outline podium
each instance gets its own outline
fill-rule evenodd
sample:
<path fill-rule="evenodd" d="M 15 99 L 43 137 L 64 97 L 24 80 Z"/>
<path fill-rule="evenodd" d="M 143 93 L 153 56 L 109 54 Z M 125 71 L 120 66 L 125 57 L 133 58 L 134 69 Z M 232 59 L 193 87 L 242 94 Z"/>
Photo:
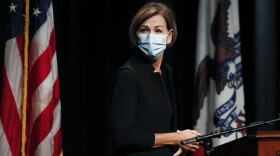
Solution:
<path fill-rule="evenodd" d="M 253 134 L 248 134 L 248 135 L 230 142 L 224 144 L 213 148 L 213 150 L 210 155 L 213 156 L 280 156 L 280 131 L 260 131 Z"/>

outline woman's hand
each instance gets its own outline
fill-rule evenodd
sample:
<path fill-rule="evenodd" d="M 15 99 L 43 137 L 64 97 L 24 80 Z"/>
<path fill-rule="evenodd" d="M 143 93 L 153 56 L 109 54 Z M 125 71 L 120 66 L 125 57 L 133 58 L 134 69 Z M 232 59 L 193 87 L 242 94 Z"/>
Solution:
<path fill-rule="evenodd" d="M 183 153 L 183 152 L 182 148 L 179 148 L 175 154 L 172 155 L 175 156 L 181 156 L 179 155 Z"/>
<path fill-rule="evenodd" d="M 184 145 L 181 144 L 181 141 L 199 136 L 201 135 L 201 134 L 194 130 L 190 130 L 188 129 L 186 130 L 180 131 L 168 133 L 155 133 L 155 139 L 153 147 L 154 148 L 162 147 L 166 145 L 171 145 L 179 147 L 179 150 L 173 155 L 176 156 L 181 155 L 188 151 L 196 151 L 199 147 L 199 143 L 197 142 L 195 142 Z"/>
<path fill-rule="evenodd" d="M 180 138 L 178 142 L 177 143 L 177 144 L 180 148 L 175 154 L 180 152 L 179 151 L 181 148 L 182 152 L 181 152 L 182 154 L 183 150 L 194 152 L 198 150 L 199 146 L 199 142 L 195 142 L 184 145 L 181 144 L 181 141 L 187 139 L 193 138 L 201 135 L 200 133 L 194 130 L 192 130 L 186 129 L 188 130 L 178 131 L 177 133 L 179 138 Z"/>
<path fill-rule="evenodd" d="M 179 145 L 180 147 L 181 148 L 187 151 L 194 152 L 198 150 L 199 148 L 199 143 L 197 142 L 192 142 L 194 143 L 190 143 L 185 145 Z"/>

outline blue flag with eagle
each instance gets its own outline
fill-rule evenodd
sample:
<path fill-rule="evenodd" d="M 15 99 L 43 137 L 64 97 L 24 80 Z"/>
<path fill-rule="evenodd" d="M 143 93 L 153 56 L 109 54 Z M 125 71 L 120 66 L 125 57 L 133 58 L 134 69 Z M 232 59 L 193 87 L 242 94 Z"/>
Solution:
<path fill-rule="evenodd" d="M 245 125 L 245 118 L 243 81 L 241 57 L 241 50 L 238 7 L 238 0 L 199 0 L 199 6 L 198 21 L 196 59 L 194 101 L 194 129 L 203 134 L 207 134 L 216 130 L 231 129 L 243 126 Z M 245 131 L 241 131 L 223 135 L 219 138 L 213 138 L 213 147 L 223 144 L 246 135 Z M 204 154 L 202 151 L 200 155 Z"/>

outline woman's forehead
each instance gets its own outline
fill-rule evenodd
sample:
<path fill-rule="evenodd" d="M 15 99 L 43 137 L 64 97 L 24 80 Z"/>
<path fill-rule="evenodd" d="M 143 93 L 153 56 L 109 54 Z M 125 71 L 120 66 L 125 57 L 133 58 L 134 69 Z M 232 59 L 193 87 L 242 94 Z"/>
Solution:
<path fill-rule="evenodd" d="M 141 25 L 141 26 L 154 27 L 166 27 L 166 22 L 163 16 L 161 15 L 156 15 L 154 16 L 153 16 L 150 18 L 144 21 Z"/>

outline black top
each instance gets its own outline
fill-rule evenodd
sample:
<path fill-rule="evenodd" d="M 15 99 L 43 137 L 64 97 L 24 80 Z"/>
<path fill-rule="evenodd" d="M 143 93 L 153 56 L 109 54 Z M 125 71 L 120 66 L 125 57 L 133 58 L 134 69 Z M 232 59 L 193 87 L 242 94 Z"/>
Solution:
<path fill-rule="evenodd" d="M 162 74 L 155 73 L 152 64 L 139 57 L 133 56 L 118 70 L 112 82 L 113 87 L 112 92 L 111 121 L 113 141 L 117 149 L 118 156 L 173 156 L 175 148 L 170 146 L 171 147 L 152 148 L 154 143 L 155 137 L 154 133 L 160 133 L 176 131 L 176 107 L 172 82 L 172 74 L 171 67 L 164 63 L 163 62 L 161 68 Z"/>

